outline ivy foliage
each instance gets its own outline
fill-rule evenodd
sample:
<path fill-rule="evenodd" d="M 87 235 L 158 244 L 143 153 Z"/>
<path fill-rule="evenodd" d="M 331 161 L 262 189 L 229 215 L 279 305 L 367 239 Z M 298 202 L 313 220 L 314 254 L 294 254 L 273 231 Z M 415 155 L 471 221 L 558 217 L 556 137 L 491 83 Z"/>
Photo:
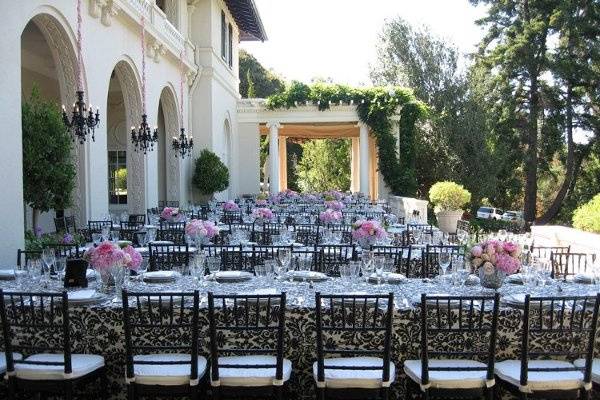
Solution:
<path fill-rule="evenodd" d="M 292 81 L 283 92 L 270 96 L 266 102 L 266 107 L 272 110 L 284 108 L 291 108 L 308 103 L 317 106 L 320 111 L 328 110 L 333 104 L 356 104 L 359 119 L 368 126 L 375 137 L 379 155 L 378 166 L 386 184 L 394 195 L 415 196 L 417 186 L 415 168 L 415 134 L 417 122 L 426 117 L 428 113 L 426 105 L 415 98 L 412 90 L 400 87 L 386 88 L 382 87 L 362 88 L 354 88 L 344 85 L 319 82 L 309 85 L 296 81 Z M 400 118 L 399 138 L 395 137 L 392 127 L 392 116 L 399 114 Z M 399 144 L 397 151 L 397 139 Z"/>

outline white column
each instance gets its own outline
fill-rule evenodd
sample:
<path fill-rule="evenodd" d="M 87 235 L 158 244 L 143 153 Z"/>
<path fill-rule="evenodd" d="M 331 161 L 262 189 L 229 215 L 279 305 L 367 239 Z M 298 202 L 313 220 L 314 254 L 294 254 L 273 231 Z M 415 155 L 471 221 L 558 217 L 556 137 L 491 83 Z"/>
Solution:
<path fill-rule="evenodd" d="M 279 128 L 282 126 L 277 122 L 270 122 L 266 124 L 270 132 L 269 141 L 270 171 L 270 193 L 278 193 L 280 189 L 279 188 L 279 145 L 278 141 L 279 137 Z"/>
<path fill-rule="evenodd" d="M 352 137 L 351 158 L 351 192 L 354 193 L 359 192 L 360 188 L 359 179 L 359 137 Z"/>
<path fill-rule="evenodd" d="M 359 123 L 360 132 L 359 139 L 359 155 L 360 163 L 359 161 L 360 177 L 360 192 L 365 195 L 369 196 L 369 142 L 368 144 L 369 129 L 367 125 L 363 123 Z"/>

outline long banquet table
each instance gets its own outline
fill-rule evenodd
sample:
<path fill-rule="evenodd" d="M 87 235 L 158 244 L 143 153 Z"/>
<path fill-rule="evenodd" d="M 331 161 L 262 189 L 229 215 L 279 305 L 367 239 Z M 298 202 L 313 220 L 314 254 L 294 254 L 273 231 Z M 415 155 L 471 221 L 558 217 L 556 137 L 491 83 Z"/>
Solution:
<path fill-rule="evenodd" d="M 197 281 L 190 277 L 181 277 L 175 282 L 164 284 L 150 284 L 134 280 L 128 283 L 129 290 L 150 291 L 166 291 L 199 289 L 202 295 L 200 316 L 201 350 L 204 355 L 208 355 L 208 318 L 206 292 L 211 291 L 218 293 L 250 293 L 259 289 L 274 288 L 278 291 L 286 291 L 287 297 L 285 356 L 293 362 L 293 372 L 290 388 L 290 399 L 314 398 L 312 366 L 316 356 L 316 340 L 314 302 L 314 293 L 318 291 L 325 293 L 340 293 L 358 292 L 381 293 L 393 292 L 395 296 L 395 314 L 393 318 L 392 360 L 396 363 L 398 376 L 393 386 L 394 398 L 403 399 L 405 390 L 402 362 L 408 358 L 419 358 L 419 342 L 420 334 L 418 302 L 421 293 L 468 294 L 493 294 L 493 291 L 477 286 L 453 286 L 449 281 L 410 279 L 398 284 L 375 284 L 364 282 L 349 284 L 338 278 L 333 278 L 311 285 L 305 282 L 251 280 L 239 283 L 219 283 L 208 280 Z M 125 354 L 121 304 L 112 297 L 93 305 L 70 305 L 70 319 L 72 327 L 73 352 L 99 354 L 105 356 L 111 384 L 111 399 L 125 399 L 124 378 Z M 497 354 L 497 360 L 518 357 L 522 310 L 502 305 L 500 315 Z M 527 287 L 522 285 L 506 284 L 498 291 L 504 296 L 511 294 L 526 293 L 550 295 L 559 294 L 591 294 L 597 291 L 597 286 L 563 282 L 554 282 L 543 286 Z M 6 290 L 15 289 L 15 281 L 2 281 L 0 287 Z M 456 338 L 453 347 L 469 346 L 468 339 Z M 153 339 L 156 344 L 165 339 L 158 337 Z M 560 343 L 560 336 L 549 339 Z"/>

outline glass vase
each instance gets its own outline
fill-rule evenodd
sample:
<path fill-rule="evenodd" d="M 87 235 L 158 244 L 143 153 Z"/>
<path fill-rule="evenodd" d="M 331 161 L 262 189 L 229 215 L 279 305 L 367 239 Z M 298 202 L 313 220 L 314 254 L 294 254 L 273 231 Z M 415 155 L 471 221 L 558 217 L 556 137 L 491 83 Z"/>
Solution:
<path fill-rule="evenodd" d="M 506 273 L 497 269 L 498 268 L 493 268 L 493 271 L 486 271 L 482 266 L 479 270 L 480 283 L 483 287 L 491 289 L 499 289 L 503 284 L 504 280 L 506 276 Z"/>

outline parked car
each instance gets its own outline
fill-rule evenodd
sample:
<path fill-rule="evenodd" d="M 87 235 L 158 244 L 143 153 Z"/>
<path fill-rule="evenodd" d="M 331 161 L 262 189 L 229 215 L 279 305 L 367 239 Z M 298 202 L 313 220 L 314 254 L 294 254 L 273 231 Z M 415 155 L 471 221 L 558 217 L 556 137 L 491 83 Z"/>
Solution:
<path fill-rule="evenodd" d="M 477 218 L 484 219 L 486 219 L 501 220 L 504 213 L 504 211 L 500 209 L 491 207 L 480 207 L 477 211 Z"/>
<path fill-rule="evenodd" d="M 522 214 L 521 212 L 517 211 L 506 211 L 502 216 L 502 220 L 507 221 L 519 221 L 523 219 Z"/>

